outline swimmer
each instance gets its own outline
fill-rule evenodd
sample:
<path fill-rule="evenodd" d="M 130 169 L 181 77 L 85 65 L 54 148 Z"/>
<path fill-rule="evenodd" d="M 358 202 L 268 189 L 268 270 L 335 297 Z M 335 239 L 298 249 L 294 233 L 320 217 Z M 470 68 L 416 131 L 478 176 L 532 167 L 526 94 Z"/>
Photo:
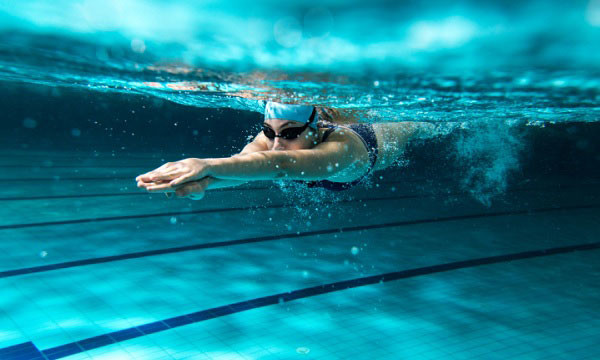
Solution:
<path fill-rule="evenodd" d="M 203 198 L 206 190 L 236 186 L 250 181 L 265 180 L 291 180 L 305 183 L 310 187 L 321 187 L 334 191 L 349 189 L 362 181 L 374 171 L 385 169 L 401 156 L 405 144 L 421 130 L 426 129 L 430 124 L 414 122 L 380 123 L 363 123 L 339 124 L 342 114 L 337 110 L 306 105 L 285 104 L 269 101 L 266 105 L 262 131 L 238 154 L 223 158 L 190 158 L 165 164 L 154 170 L 136 177 L 137 186 L 151 192 L 159 192 L 197 200 Z"/>

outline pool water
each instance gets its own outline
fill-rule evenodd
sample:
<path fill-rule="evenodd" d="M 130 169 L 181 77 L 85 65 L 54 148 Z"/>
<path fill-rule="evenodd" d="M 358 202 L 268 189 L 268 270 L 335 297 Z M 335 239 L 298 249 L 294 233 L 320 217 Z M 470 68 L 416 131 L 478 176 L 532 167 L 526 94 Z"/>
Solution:
<path fill-rule="evenodd" d="M 440 3 L 403 5 L 324 2 L 319 8 L 300 1 L 275 7 L 271 2 L 200 5 L 183 2 L 33 2 L 11 7 L 0 2 L 0 206 L 0 359 L 599 359 L 600 325 L 600 155 L 600 74 L 597 67 L 598 1 L 576 2 L 569 6 L 531 1 L 520 9 L 500 1 L 485 6 L 465 1 L 451 9 Z M 285 182 L 260 181 L 208 192 L 203 200 L 175 199 L 138 190 L 133 178 L 166 162 L 189 157 L 222 157 L 237 153 L 260 128 L 262 106 L 266 98 L 304 102 L 354 111 L 361 122 L 425 121 L 433 125 L 431 136 L 411 141 L 396 165 L 372 175 L 366 183 L 339 194 Z"/>

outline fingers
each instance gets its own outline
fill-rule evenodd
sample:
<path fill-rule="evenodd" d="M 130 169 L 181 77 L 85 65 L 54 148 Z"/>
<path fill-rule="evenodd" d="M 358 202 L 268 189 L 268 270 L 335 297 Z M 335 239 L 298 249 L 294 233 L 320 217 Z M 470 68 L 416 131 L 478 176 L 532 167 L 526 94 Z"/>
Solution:
<path fill-rule="evenodd" d="M 185 183 L 191 180 L 193 180 L 194 176 L 193 173 L 185 173 L 187 174 L 183 174 L 180 176 L 175 178 L 171 181 L 170 182 L 171 186 L 177 186 L 181 184 Z"/>
<path fill-rule="evenodd" d="M 170 183 L 164 183 L 160 184 L 154 184 L 145 186 L 146 190 L 150 192 L 172 192 L 173 190 L 173 188 L 168 184 Z"/>
<path fill-rule="evenodd" d="M 185 183 L 175 189 L 168 183 L 146 183 L 138 182 L 138 187 L 144 188 L 148 191 L 154 193 L 165 193 L 166 197 L 170 198 L 174 195 L 180 198 L 189 198 L 193 200 L 199 200 L 203 198 L 205 193 L 205 190 L 209 182 L 201 180 L 202 181 L 197 181 Z"/>
<path fill-rule="evenodd" d="M 141 181 L 148 182 L 150 179 L 150 174 L 152 173 L 147 173 L 145 174 L 139 175 L 134 179 L 137 181 Z"/>
<path fill-rule="evenodd" d="M 147 187 L 156 185 L 168 183 L 169 182 L 161 182 L 163 181 L 155 182 L 152 181 L 148 182 L 138 181 L 137 183 L 137 187 L 142 188 L 147 188 Z"/>
<path fill-rule="evenodd" d="M 140 182 L 152 182 L 152 178 L 155 174 L 154 172 L 150 172 L 145 174 L 137 176 L 135 179 L 136 181 Z"/>
<path fill-rule="evenodd" d="M 173 164 L 174 163 L 168 162 L 157 168 L 156 169 L 146 173 L 140 175 L 135 178 L 136 181 L 151 182 L 153 177 L 169 172 L 173 171 Z"/>
<path fill-rule="evenodd" d="M 143 188 L 150 192 L 160 192 L 167 194 L 175 192 L 175 195 L 179 197 L 187 197 L 196 200 L 203 199 L 205 190 L 208 185 L 208 181 L 193 181 L 202 176 L 197 176 L 203 173 L 203 167 L 193 166 L 199 161 L 196 159 L 187 159 L 173 163 L 168 163 L 148 173 L 137 176 L 135 179 L 139 188 Z"/>
<path fill-rule="evenodd" d="M 169 172 L 163 173 L 159 173 L 140 177 L 136 178 L 138 182 L 149 183 L 171 182 L 175 179 L 184 179 L 172 185 L 178 185 L 192 179 L 192 173 L 188 171 L 178 170 L 174 170 Z"/>
<path fill-rule="evenodd" d="M 154 171 L 150 173 L 136 177 L 136 181 L 151 182 L 169 180 L 169 181 L 175 178 L 181 174 L 181 171 L 173 170 L 165 171 Z"/>
<path fill-rule="evenodd" d="M 170 171 L 172 172 L 163 173 L 154 175 L 150 177 L 151 181 L 157 182 L 160 181 L 170 181 L 182 175 L 182 171 Z"/>

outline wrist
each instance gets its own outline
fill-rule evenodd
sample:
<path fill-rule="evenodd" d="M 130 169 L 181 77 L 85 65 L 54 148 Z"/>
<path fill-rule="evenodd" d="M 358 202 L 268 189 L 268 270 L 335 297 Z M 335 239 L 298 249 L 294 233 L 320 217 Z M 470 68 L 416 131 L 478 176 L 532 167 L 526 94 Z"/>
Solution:
<path fill-rule="evenodd" d="M 219 167 L 222 163 L 221 159 L 217 158 L 211 158 L 202 160 L 205 161 L 205 176 L 212 176 L 218 173 L 218 169 Z"/>

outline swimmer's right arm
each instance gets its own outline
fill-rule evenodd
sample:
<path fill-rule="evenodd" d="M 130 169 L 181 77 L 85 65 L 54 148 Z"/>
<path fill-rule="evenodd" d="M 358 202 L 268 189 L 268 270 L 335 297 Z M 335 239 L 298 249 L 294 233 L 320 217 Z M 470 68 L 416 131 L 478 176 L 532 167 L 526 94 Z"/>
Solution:
<path fill-rule="evenodd" d="M 222 179 L 211 177 L 207 177 L 199 181 L 198 180 L 200 186 L 204 187 L 204 190 L 216 189 L 228 187 L 232 187 L 247 183 L 247 181 L 243 180 Z M 250 153 L 267 150 L 268 146 L 262 137 L 256 136 L 253 141 L 249 143 L 244 147 L 240 153 L 233 155 L 233 157 Z"/>
<path fill-rule="evenodd" d="M 208 176 L 202 179 L 182 184 L 173 189 L 165 191 L 171 193 L 174 189 L 175 194 L 180 197 L 187 197 L 198 200 L 203 198 L 205 190 L 218 189 L 228 187 L 234 187 L 249 182 L 245 180 L 227 179 L 222 179 Z M 248 144 L 243 148 L 241 152 L 232 156 L 233 157 L 241 155 L 245 155 L 250 153 L 268 150 L 268 145 L 265 136 L 261 132 Z M 149 183 L 145 183 L 141 180 L 138 180 L 138 187 L 145 187 Z"/>

